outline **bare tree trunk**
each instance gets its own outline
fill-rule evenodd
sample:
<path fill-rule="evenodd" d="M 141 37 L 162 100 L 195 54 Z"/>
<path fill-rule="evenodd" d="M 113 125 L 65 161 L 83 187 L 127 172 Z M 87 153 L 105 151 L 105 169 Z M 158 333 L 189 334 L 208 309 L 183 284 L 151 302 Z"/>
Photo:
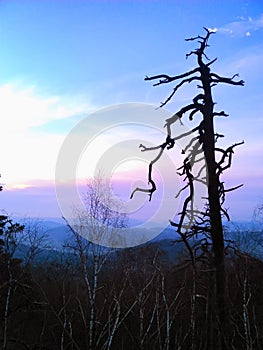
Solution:
<path fill-rule="evenodd" d="M 9 307 L 10 303 L 11 293 L 12 291 L 13 277 L 10 265 L 10 257 L 8 260 L 8 269 L 9 277 L 8 288 L 5 302 L 4 321 L 3 343 L 3 350 L 5 350 L 7 347 L 7 341 L 8 325 Z"/>
<path fill-rule="evenodd" d="M 172 322 L 171 319 L 170 306 L 168 305 L 165 288 L 165 279 L 163 273 L 161 277 L 161 282 L 162 296 L 165 312 L 165 331 L 166 335 L 163 349 L 165 350 L 169 350 L 170 348 L 170 340 L 171 326 Z"/>
<path fill-rule="evenodd" d="M 223 224 L 222 226 L 221 210 L 219 190 L 219 179 L 216 171 L 217 169 L 217 164 L 215 158 L 215 138 L 213 109 L 214 103 L 212 97 L 210 82 L 210 68 L 204 65 L 201 69 L 201 78 L 203 86 L 205 98 L 204 99 L 204 108 L 203 117 L 204 122 L 203 126 L 204 130 L 203 141 L 203 149 L 207 167 L 208 194 L 209 212 L 210 220 L 212 245 L 214 260 L 216 291 L 216 304 L 218 315 L 219 325 L 219 329 L 223 341 L 223 328 L 226 319 L 225 314 L 226 310 L 225 301 L 225 284 L 224 245 Z"/>

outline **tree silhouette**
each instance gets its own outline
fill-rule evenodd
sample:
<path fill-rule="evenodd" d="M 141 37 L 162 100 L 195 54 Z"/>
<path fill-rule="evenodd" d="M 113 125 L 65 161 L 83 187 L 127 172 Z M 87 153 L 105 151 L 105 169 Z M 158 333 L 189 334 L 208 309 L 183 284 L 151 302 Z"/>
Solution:
<path fill-rule="evenodd" d="M 154 164 L 161 156 L 165 149 L 169 150 L 174 147 L 176 141 L 186 136 L 193 135 L 190 142 L 181 152 L 186 155 L 179 175 L 184 176 L 187 185 L 179 192 L 188 191 L 180 215 L 179 222 L 170 221 L 171 225 L 176 227 L 178 233 L 187 246 L 194 267 L 196 260 L 196 251 L 188 243 L 191 238 L 200 236 L 199 247 L 204 253 L 207 249 L 212 252 L 213 260 L 212 268 L 215 272 L 215 287 L 216 315 L 219 325 L 219 346 L 224 347 L 224 325 L 226 325 L 225 276 L 225 248 L 222 220 L 223 215 L 229 220 L 229 215 L 223 206 L 225 199 L 225 194 L 241 186 L 225 189 L 221 176 L 225 170 L 231 167 L 234 148 L 244 142 L 235 143 L 226 149 L 221 148 L 216 145 L 218 141 L 223 135 L 216 132 L 214 126 L 214 117 L 227 117 L 226 111 L 214 111 L 215 103 L 212 96 L 212 89 L 221 83 L 237 86 L 244 86 L 244 80 L 237 80 L 238 74 L 228 77 L 224 77 L 211 71 L 211 67 L 217 59 L 209 60 L 205 52 L 208 46 L 208 41 L 213 32 L 205 28 L 205 36 L 193 37 L 185 40 L 199 42 L 199 47 L 186 55 L 186 59 L 195 55 L 197 59 L 197 67 L 183 74 L 172 76 L 165 74 L 144 77 L 146 81 L 156 81 L 153 86 L 178 82 L 165 101 L 161 103 L 160 107 L 165 106 L 175 95 L 179 88 L 194 81 L 198 83 L 197 87 L 202 91 L 193 98 L 192 103 L 183 107 L 170 118 L 166 120 L 166 138 L 163 144 L 149 148 L 140 144 L 141 151 L 158 150 L 158 154 L 149 165 L 148 174 L 148 180 L 150 188 L 137 188 L 132 192 L 131 198 L 137 191 L 148 192 L 150 201 L 157 187 L 152 175 L 152 169 Z M 172 135 L 172 126 L 178 121 L 182 124 L 182 118 L 187 114 L 191 122 L 195 116 L 201 116 L 201 122 L 191 130 L 181 135 Z M 194 206 L 195 187 L 200 183 L 207 184 L 207 206 L 201 211 L 196 210 Z M 206 166 L 199 168 L 196 175 L 193 170 L 203 157 Z"/>

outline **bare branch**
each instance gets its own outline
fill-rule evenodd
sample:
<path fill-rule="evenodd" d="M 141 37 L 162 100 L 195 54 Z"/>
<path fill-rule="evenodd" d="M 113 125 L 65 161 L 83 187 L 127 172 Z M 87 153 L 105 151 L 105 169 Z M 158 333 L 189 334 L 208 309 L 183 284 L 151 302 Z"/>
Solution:
<path fill-rule="evenodd" d="M 220 210 L 222 211 L 224 215 L 227 219 L 229 221 L 230 221 L 230 217 L 227 211 L 228 210 L 226 210 L 221 206 Z"/>
<path fill-rule="evenodd" d="M 156 86 L 162 84 L 169 83 L 173 81 L 182 79 L 191 75 L 195 73 L 199 72 L 199 67 L 192 70 L 182 74 L 174 76 L 171 76 L 164 74 L 157 75 L 148 77 L 147 75 L 144 79 L 145 81 L 149 81 L 153 80 L 160 79 L 159 82 L 154 84 L 153 86 Z"/>
<path fill-rule="evenodd" d="M 233 79 L 239 74 L 235 74 L 232 78 L 222 77 L 215 73 L 211 73 L 210 76 L 212 77 L 211 82 L 214 83 L 225 83 L 233 85 L 242 86 L 244 86 L 244 80 L 234 81 Z"/>
<path fill-rule="evenodd" d="M 181 231 L 184 220 L 187 213 L 188 206 L 189 202 L 191 206 L 190 211 L 191 215 L 191 219 L 190 222 L 192 221 L 193 211 L 193 202 L 192 202 L 194 194 L 194 183 L 193 185 L 194 178 L 191 172 L 192 166 L 188 157 L 186 157 L 184 161 L 183 170 L 183 172 L 179 175 L 186 175 L 187 181 L 188 179 L 188 184 L 185 188 L 189 187 L 189 194 L 187 198 L 185 200 L 183 206 L 182 212 L 181 214 L 177 232 L 181 234 Z"/>
<path fill-rule="evenodd" d="M 217 168 L 219 169 L 218 174 L 218 175 L 224 171 L 225 170 L 231 167 L 232 161 L 232 156 L 234 152 L 234 148 L 245 143 L 244 142 L 243 140 L 242 142 L 236 143 L 225 150 L 219 148 L 215 148 L 215 151 L 218 151 L 223 153 L 223 154 L 220 161 L 217 164 Z M 222 166 L 224 163 L 226 159 L 227 157 L 228 159 L 228 163 L 224 166 Z"/>
<path fill-rule="evenodd" d="M 158 160 L 161 156 L 163 152 L 163 149 L 161 149 L 159 153 L 155 159 L 154 160 L 150 162 L 148 170 L 148 182 L 151 186 L 151 188 L 147 189 L 138 187 L 134 189 L 130 196 L 130 199 L 132 199 L 135 193 L 138 192 L 144 192 L 149 194 L 149 200 L 150 202 L 153 194 L 156 190 L 156 185 L 152 178 L 152 168 L 154 163 L 158 161 Z"/>
<path fill-rule="evenodd" d="M 202 112 L 203 108 L 203 105 L 198 103 L 192 103 L 194 104 L 190 104 L 182 108 L 175 114 L 171 117 L 167 119 L 166 118 L 166 122 L 165 126 L 167 127 L 167 133 L 171 138 L 171 125 L 175 123 L 176 121 L 181 119 L 184 114 L 189 111 L 198 109 L 198 111 Z"/>
<path fill-rule="evenodd" d="M 214 111 L 213 116 L 220 116 L 226 117 L 230 116 L 223 111 L 219 111 L 221 112 L 215 112 Z"/>
<path fill-rule="evenodd" d="M 174 141 L 178 140 L 192 134 L 198 130 L 199 130 L 199 126 L 198 126 L 194 128 L 189 131 L 179 135 L 173 138 Z"/>
<path fill-rule="evenodd" d="M 200 80 L 198 81 L 202 80 L 198 77 L 195 76 L 187 79 L 182 80 L 173 90 L 172 92 L 165 101 L 160 104 L 160 107 L 162 107 L 166 105 L 172 98 L 175 94 L 178 89 L 183 85 L 186 83 L 189 83 L 195 80 Z"/>
<path fill-rule="evenodd" d="M 177 227 L 177 232 L 179 233 L 182 240 L 185 244 L 187 248 L 191 259 L 192 265 L 194 267 L 195 267 L 193 251 L 191 247 L 185 234 L 181 232 L 182 226 L 182 225 L 175 223 L 174 222 L 170 220 L 171 227 L 172 226 Z"/>
<path fill-rule="evenodd" d="M 199 39 L 204 40 L 205 40 L 205 37 L 203 37 L 199 35 L 198 36 L 185 39 L 185 41 L 195 41 Z"/>
<path fill-rule="evenodd" d="M 239 184 L 241 185 L 238 185 L 234 187 L 228 189 L 224 189 L 225 194 L 226 192 L 230 192 L 242 187 L 243 185 L 244 184 Z"/>
<path fill-rule="evenodd" d="M 206 66 L 208 67 L 212 65 L 217 59 L 216 57 L 215 59 L 211 60 Z"/>
<path fill-rule="evenodd" d="M 141 148 L 141 152 L 156 150 L 163 147 L 161 146 L 164 144 L 152 147 L 147 147 L 142 144 L 141 145 L 140 143 L 139 148 Z"/>

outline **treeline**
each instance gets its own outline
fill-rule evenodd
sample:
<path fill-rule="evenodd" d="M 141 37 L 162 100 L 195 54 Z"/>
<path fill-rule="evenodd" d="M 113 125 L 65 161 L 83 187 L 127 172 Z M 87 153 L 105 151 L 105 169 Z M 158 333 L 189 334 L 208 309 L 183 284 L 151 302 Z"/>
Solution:
<path fill-rule="evenodd" d="M 36 263 L 36 256 L 40 252 L 44 236 L 33 234 L 37 232 L 36 226 L 26 233 L 23 226 L 13 223 L 7 216 L 0 216 L 1 237 L 0 266 L 1 270 L 0 283 L 0 301 L 1 331 L 0 335 L 1 349 L 8 350 L 38 349 L 47 350 L 86 349 L 90 350 L 153 349 L 160 350 L 167 349 L 217 349 L 220 330 L 217 326 L 217 315 L 212 290 L 214 286 L 214 272 L 209 263 L 209 252 L 196 261 L 194 266 L 187 255 L 182 254 L 173 265 L 166 265 L 162 252 L 155 247 L 145 246 L 120 250 L 106 250 L 99 246 L 91 244 L 75 233 L 65 245 L 64 252 L 51 259 Z M 227 280 L 228 328 L 224 336 L 230 349 L 262 349 L 263 339 L 263 262 L 237 250 L 229 250 L 227 257 Z M 22 260 L 14 257 L 23 241 L 28 243 L 28 253 Z"/>

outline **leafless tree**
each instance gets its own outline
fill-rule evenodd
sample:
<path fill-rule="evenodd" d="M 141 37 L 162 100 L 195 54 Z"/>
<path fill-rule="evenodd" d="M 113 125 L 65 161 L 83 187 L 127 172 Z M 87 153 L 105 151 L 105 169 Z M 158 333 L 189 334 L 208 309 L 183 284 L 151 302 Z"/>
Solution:
<path fill-rule="evenodd" d="M 71 243 L 67 243 L 67 247 L 72 249 L 78 258 L 80 268 L 82 277 L 86 291 L 88 303 L 84 306 L 79 299 L 79 308 L 81 312 L 82 320 L 87 332 L 88 343 L 89 349 L 110 349 L 115 334 L 118 328 L 126 316 L 121 315 L 120 301 L 127 281 L 123 280 L 123 286 L 117 291 L 113 288 L 110 302 L 106 303 L 107 308 L 109 309 L 105 310 L 105 303 L 103 305 L 104 316 L 96 304 L 99 292 L 103 288 L 99 282 L 99 277 L 106 263 L 113 251 L 113 250 L 102 245 L 106 236 L 110 247 L 111 241 L 111 237 L 114 236 L 116 229 L 125 228 L 127 220 L 126 215 L 121 212 L 121 201 L 113 197 L 108 179 L 100 176 L 89 181 L 87 185 L 87 191 L 83 194 L 84 209 L 74 208 L 74 225 L 67 224 L 73 235 L 73 239 Z M 105 316 L 105 314 L 109 314 L 105 324 L 100 329 L 99 325 L 103 323 L 99 318 Z M 92 241 L 88 240 L 89 237 Z"/>
<path fill-rule="evenodd" d="M 46 236 L 43 232 L 40 223 L 35 220 L 25 220 L 23 224 L 14 222 L 12 218 L 8 216 L 1 216 L 1 236 L 2 244 L 1 255 L 7 280 L 0 287 L 3 291 L 6 290 L 4 312 L 3 318 L 4 322 L 3 337 L 3 349 L 6 349 L 8 345 L 8 341 L 12 341 L 8 336 L 8 328 L 10 312 L 10 306 L 16 294 L 25 294 L 25 291 L 32 288 L 24 282 L 28 267 L 32 263 L 39 252 L 43 249 L 49 247 Z"/>
<path fill-rule="evenodd" d="M 195 96 L 190 104 L 181 108 L 170 118 L 166 120 L 166 140 L 158 146 L 149 148 L 140 144 L 141 151 L 158 150 L 158 154 L 149 165 L 148 176 L 149 188 L 137 188 L 132 192 L 131 198 L 137 191 L 148 192 L 150 201 L 157 186 L 152 174 L 153 167 L 165 151 L 174 147 L 176 141 L 193 134 L 191 140 L 181 152 L 186 155 L 179 173 L 188 184 L 179 192 L 188 191 L 181 210 L 179 222 L 170 221 L 172 226 L 176 227 L 178 233 L 185 243 L 199 234 L 203 234 L 200 244 L 212 247 L 213 259 L 213 268 L 215 272 L 215 295 L 218 324 L 217 332 L 221 333 L 218 338 L 219 348 L 224 346 L 224 327 L 226 323 L 225 276 L 225 259 L 224 238 L 222 220 L 223 215 L 230 220 L 227 210 L 223 207 L 226 193 L 236 189 L 243 185 L 225 189 L 224 182 L 220 179 L 223 172 L 231 167 L 234 149 L 243 142 L 236 143 L 225 149 L 218 147 L 217 143 L 223 135 L 215 132 L 214 121 L 215 117 L 227 117 L 226 111 L 216 111 L 212 95 L 213 88 L 222 83 L 237 86 L 244 86 L 244 80 L 237 80 L 238 74 L 235 74 L 231 77 L 225 77 L 211 71 L 211 67 L 217 59 L 209 60 L 206 54 L 209 39 L 213 32 L 205 28 L 205 35 L 190 38 L 185 40 L 198 42 L 199 47 L 187 54 L 186 58 L 197 56 L 197 67 L 182 74 L 172 76 L 165 74 L 144 77 L 146 81 L 157 81 L 154 86 L 177 82 L 171 93 L 161 105 L 162 108 L 174 97 L 179 88 L 193 82 L 197 82 L 197 87 L 202 91 Z M 201 122 L 191 130 L 181 135 L 172 135 L 172 128 L 175 123 L 181 123 L 186 114 L 191 122 L 196 117 L 201 117 Z M 196 211 L 194 206 L 195 188 L 200 183 L 207 184 L 207 207 L 200 211 Z M 206 165 L 200 168 L 196 173 L 194 169 L 203 157 Z"/>

